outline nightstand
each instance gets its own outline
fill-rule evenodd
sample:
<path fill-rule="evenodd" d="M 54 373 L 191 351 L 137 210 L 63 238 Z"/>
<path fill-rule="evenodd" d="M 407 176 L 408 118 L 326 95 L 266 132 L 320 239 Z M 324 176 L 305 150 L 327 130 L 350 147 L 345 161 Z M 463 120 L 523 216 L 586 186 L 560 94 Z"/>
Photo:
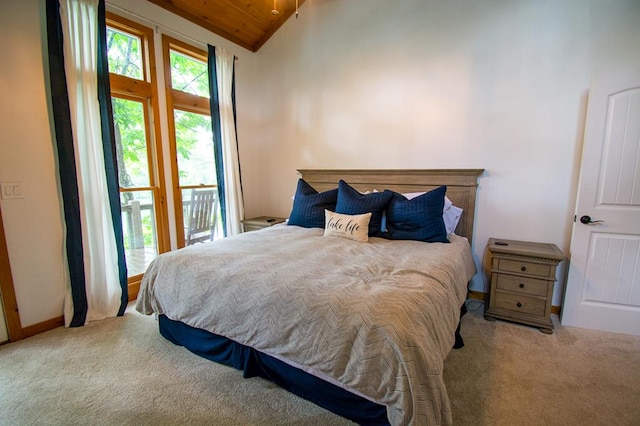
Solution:
<path fill-rule="evenodd" d="M 286 219 L 284 218 L 266 216 L 262 216 L 253 218 L 242 220 L 243 232 L 247 232 L 262 229 L 268 227 L 285 222 Z"/>
<path fill-rule="evenodd" d="M 491 238 L 488 243 L 487 250 L 490 257 L 490 290 L 488 303 L 485 304 L 485 319 L 490 320 L 501 319 L 539 327 L 540 331 L 546 334 L 551 334 L 554 328 L 550 317 L 554 283 L 556 279 L 556 269 L 559 263 L 566 259 L 562 251 L 552 244 L 538 243 Z"/>

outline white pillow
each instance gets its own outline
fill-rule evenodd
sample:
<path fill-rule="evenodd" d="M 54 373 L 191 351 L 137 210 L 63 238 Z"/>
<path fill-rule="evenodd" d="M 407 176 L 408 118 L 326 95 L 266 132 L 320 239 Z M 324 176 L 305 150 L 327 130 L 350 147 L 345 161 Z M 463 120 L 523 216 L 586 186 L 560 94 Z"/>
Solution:
<path fill-rule="evenodd" d="M 324 236 L 328 236 L 339 237 L 361 242 L 368 242 L 368 237 L 369 223 L 372 213 L 368 213 L 357 215 L 353 215 L 341 214 L 325 209 L 325 225 Z"/>
<path fill-rule="evenodd" d="M 462 209 L 452 204 L 443 212 L 443 217 L 446 229 L 448 234 L 454 233 L 455 230 L 459 222 L 463 209 Z"/>

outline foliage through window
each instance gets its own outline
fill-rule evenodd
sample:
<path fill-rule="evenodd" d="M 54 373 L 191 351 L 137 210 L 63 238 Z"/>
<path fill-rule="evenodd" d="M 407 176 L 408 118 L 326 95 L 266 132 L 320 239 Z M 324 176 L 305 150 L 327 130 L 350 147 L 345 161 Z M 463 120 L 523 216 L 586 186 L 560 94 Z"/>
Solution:
<path fill-rule="evenodd" d="M 176 133 L 176 145 L 178 156 L 179 182 L 181 186 L 206 185 L 215 185 L 215 175 L 211 172 L 215 170 L 215 165 L 213 155 L 213 143 L 210 117 L 205 115 L 176 110 L 174 114 Z"/>
<path fill-rule="evenodd" d="M 123 32 L 113 28 L 107 28 L 107 42 L 109 69 L 109 72 L 132 78 L 142 80 L 143 78 L 141 39 L 134 35 Z"/>
<path fill-rule="evenodd" d="M 209 98 L 209 88 L 207 64 L 194 58 L 171 49 L 170 53 L 171 75 L 171 85 L 173 89 L 183 92 L 189 93 L 207 98 Z"/>
<path fill-rule="evenodd" d="M 112 101 L 115 129 L 116 146 L 120 186 L 124 188 L 143 187 L 149 187 L 150 185 L 147 150 L 143 111 L 144 105 L 140 102 L 114 97 Z"/>

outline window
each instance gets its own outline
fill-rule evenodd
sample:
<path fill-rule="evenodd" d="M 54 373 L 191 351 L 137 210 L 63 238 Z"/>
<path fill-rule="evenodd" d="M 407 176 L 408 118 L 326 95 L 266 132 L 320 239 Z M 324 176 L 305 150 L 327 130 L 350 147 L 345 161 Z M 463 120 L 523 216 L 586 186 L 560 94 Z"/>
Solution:
<path fill-rule="evenodd" d="M 130 298 L 135 298 L 142 275 L 151 261 L 159 254 L 169 249 L 168 226 L 160 144 L 158 138 L 158 104 L 153 55 L 153 34 L 150 29 L 111 14 L 107 14 L 107 43 L 114 122 L 125 250 L 129 277 Z"/>
<path fill-rule="evenodd" d="M 177 246 L 181 247 L 195 242 L 208 241 L 223 235 L 217 199 L 217 188 L 210 113 L 207 56 L 205 52 L 173 38 L 162 35 L 164 73 L 165 82 L 158 81 L 155 73 L 154 36 L 153 30 L 108 12 L 107 17 L 107 43 L 119 179 L 125 250 L 129 275 L 129 299 L 136 297 L 142 275 L 150 263 L 157 255 L 170 249 L 169 214 L 175 216 L 175 235 Z M 161 126 L 158 93 L 158 86 L 163 83 L 166 89 L 166 129 Z M 170 182 L 165 189 L 165 173 L 162 166 L 166 154 L 170 160 Z M 165 202 L 169 192 L 173 197 L 174 205 L 171 213 Z M 161 139 L 169 140 L 169 151 L 163 155 Z"/>
<path fill-rule="evenodd" d="M 139 80 L 145 80 L 143 73 L 143 49 L 142 51 L 143 42 L 142 38 L 134 34 L 128 33 L 112 27 L 107 28 L 107 45 L 109 60 L 109 69 L 110 73 L 132 78 Z"/>
<path fill-rule="evenodd" d="M 217 192 L 215 165 L 210 113 L 207 56 L 205 52 L 167 36 L 163 36 L 163 54 L 165 66 L 170 147 L 172 159 L 173 193 L 174 193 L 176 222 L 184 225 L 177 227 L 178 246 L 188 245 L 192 241 L 212 240 L 222 235 Z M 213 199 L 205 209 L 205 232 L 202 227 L 194 227 L 198 195 L 201 191 L 213 193 Z M 192 239 L 194 231 L 205 234 L 196 239 Z"/>
<path fill-rule="evenodd" d="M 190 93 L 200 97 L 209 98 L 209 93 L 208 71 L 206 62 L 203 62 L 186 54 L 181 53 L 170 48 L 169 52 L 171 72 L 171 85 L 172 89 L 182 92 Z"/>

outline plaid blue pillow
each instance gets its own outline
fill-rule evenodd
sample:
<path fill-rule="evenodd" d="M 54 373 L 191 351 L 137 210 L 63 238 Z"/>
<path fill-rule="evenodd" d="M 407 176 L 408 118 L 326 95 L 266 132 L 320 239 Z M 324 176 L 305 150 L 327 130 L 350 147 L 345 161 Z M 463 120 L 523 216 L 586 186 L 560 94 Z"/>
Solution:
<path fill-rule="evenodd" d="M 448 243 L 447 233 L 442 215 L 445 201 L 446 186 L 442 186 L 410 200 L 400 194 L 395 193 L 386 211 L 386 225 L 388 232 L 388 238 L 395 240 L 413 240 L 429 242 L 439 242 Z"/>
<path fill-rule="evenodd" d="M 297 188 L 294 198 L 292 211 L 289 217 L 288 225 L 294 225 L 309 228 L 325 228 L 325 209 L 335 211 L 338 191 L 338 188 L 320 193 L 319 193 L 305 181 L 302 179 L 298 179 Z"/>
<path fill-rule="evenodd" d="M 338 184 L 338 194 L 335 212 L 337 213 L 353 215 L 368 213 L 372 213 L 369 225 L 369 237 L 378 237 L 382 236 L 381 226 L 382 216 L 387 206 L 394 194 L 393 192 L 386 190 L 382 192 L 377 192 L 366 194 L 361 193 L 341 179 Z"/>

